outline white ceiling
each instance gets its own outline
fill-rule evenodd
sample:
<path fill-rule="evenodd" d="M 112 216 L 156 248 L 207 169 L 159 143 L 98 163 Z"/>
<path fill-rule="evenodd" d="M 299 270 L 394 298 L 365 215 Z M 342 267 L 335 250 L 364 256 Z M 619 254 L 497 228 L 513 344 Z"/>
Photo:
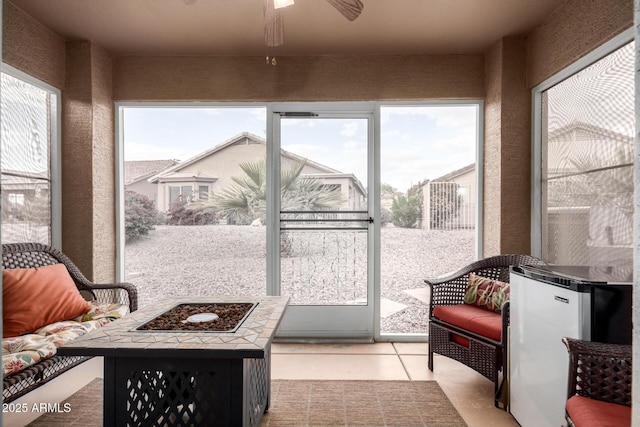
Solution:
<path fill-rule="evenodd" d="M 565 0 L 363 0 L 364 10 L 357 20 L 350 22 L 324 0 L 296 0 L 295 5 L 283 9 L 285 44 L 276 48 L 265 48 L 263 32 L 263 0 L 197 0 L 191 4 L 192 0 L 8 0 L 66 39 L 89 39 L 115 54 L 126 55 L 266 55 L 377 54 L 446 53 L 455 54 L 482 52 L 503 36 L 526 35 Z"/>

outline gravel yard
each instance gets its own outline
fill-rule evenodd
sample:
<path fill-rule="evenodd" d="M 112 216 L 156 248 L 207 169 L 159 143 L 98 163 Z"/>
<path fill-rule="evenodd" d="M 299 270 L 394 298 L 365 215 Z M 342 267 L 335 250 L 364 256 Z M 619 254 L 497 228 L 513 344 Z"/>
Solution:
<path fill-rule="evenodd" d="M 148 236 L 125 246 L 126 281 L 133 283 L 138 287 L 140 307 L 167 296 L 202 295 L 265 295 L 266 273 L 266 227 L 210 225 L 206 226 L 159 226 Z M 383 306 L 393 307 L 381 321 L 382 333 L 396 332 L 409 333 L 426 331 L 427 305 L 405 291 L 424 288 L 423 279 L 436 277 L 455 270 L 474 260 L 474 231 L 429 231 L 389 227 L 381 229 L 381 277 Z M 423 297 L 425 291 L 417 291 Z"/>

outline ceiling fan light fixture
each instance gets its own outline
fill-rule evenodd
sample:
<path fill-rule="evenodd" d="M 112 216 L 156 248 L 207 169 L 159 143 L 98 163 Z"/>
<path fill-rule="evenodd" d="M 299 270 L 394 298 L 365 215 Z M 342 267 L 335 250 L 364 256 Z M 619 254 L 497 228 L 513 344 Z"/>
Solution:
<path fill-rule="evenodd" d="M 293 5 L 295 2 L 295 0 L 274 0 L 274 8 L 277 9 L 278 9 Z"/>

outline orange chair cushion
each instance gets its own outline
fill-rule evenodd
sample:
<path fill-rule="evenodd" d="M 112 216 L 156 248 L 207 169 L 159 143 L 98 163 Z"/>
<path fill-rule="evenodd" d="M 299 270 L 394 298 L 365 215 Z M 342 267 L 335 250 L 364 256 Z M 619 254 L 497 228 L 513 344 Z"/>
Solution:
<path fill-rule="evenodd" d="M 32 332 L 48 324 L 71 319 L 89 311 L 91 307 L 82 297 L 63 263 L 48 266 L 22 269 L 3 269 L 2 274 L 3 316 L 3 338 L 17 336 Z"/>
<path fill-rule="evenodd" d="M 466 304 L 461 304 L 452 306 L 438 306 L 434 308 L 433 315 L 439 319 L 450 324 L 493 340 L 498 341 L 501 339 L 502 325 L 501 314 L 478 307 L 478 306 Z"/>
<path fill-rule="evenodd" d="M 590 426 L 605 427 L 614 427 L 631 426 L 631 408 L 626 406 L 617 404 L 600 401 L 581 396 L 575 395 L 567 399 L 566 408 L 567 412 L 576 427 Z"/>

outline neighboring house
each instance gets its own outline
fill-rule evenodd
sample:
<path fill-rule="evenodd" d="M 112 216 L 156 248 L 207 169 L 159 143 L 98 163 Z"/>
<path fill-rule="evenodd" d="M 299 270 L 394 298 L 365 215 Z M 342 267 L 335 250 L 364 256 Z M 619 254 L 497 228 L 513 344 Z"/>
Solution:
<path fill-rule="evenodd" d="M 551 263 L 573 265 L 593 265 L 597 262 L 609 265 L 632 259 L 633 223 L 633 180 L 634 140 L 633 136 L 581 122 L 573 122 L 549 133 L 546 141 L 545 160 L 548 164 L 546 176 L 543 181 L 543 192 L 547 195 L 543 215 L 543 227 L 547 228 L 547 236 L 554 241 L 547 246 L 550 250 L 545 256 Z M 599 196 L 596 201 L 592 196 L 594 190 Z"/>
<path fill-rule="evenodd" d="M 179 160 L 143 160 L 139 161 L 124 161 L 124 185 L 125 191 L 133 191 L 143 195 L 154 201 L 157 207 L 157 184 L 148 181 L 149 178 L 168 168 L 177 164 Z"/>
<path fill-rule="evenodd" d="M 476 223 L 477 183 L 475 162 L 462 168 L 455 170 L 435 179 L 426 182 L 423 186 L 423 209 L 422 228 L 429 229 L 431 226 L 431 215 L 437 214 L 437 210 L 431 209 L 429 195 L 433 191 L 438 191 L 438 194 L 445 194 L 449 199 L 445 203 L 458 203 L 457 209 L 458 215 L 443 223 L 439 226 L 447 229 L 474 228 Z M 442 189 L 439 191 L 435 188 Z"/>
<path fill-rule="evenodd" d="M 4 221 L 11 220 L 22 220 L 35 215 L 26 211 L 26 210 L 35 208 L 39 202 L 46 205 L 49 201 L 50 191 L 50 178 L 47 172 L 28 172 L 12 170 L 2 170 L 2 176 L 0 185 L 2 198 L 2 206 L 6 209 L 2 212 Z"/>
<path fill-rule="evenodd" d="M 244 132 L 212 148 L 162 171 L 148 179 L 149 183 L 157 186 L 157 205 L 159 210 L 166 211 L 179 196 L 185 197 L 190 201 L 196 201 L 217 194 L 234 183 L 232 177 L 240 177 L 245 174 L 240 167 L 240 163 L 264 161 L 266 152 L 266 143 L 264 139 L 250 133 Z M 366 190 L 354 174 L 344 173 L 307 159 L 301 176 L 318 179 L 325 185 L 340 189 L 344 202 L 342 209 L 349 210 L 360 210 L 366 208 Z M 284 169 L 305 159 L 304 158 L 281 149 L 281 164 Z"/>

